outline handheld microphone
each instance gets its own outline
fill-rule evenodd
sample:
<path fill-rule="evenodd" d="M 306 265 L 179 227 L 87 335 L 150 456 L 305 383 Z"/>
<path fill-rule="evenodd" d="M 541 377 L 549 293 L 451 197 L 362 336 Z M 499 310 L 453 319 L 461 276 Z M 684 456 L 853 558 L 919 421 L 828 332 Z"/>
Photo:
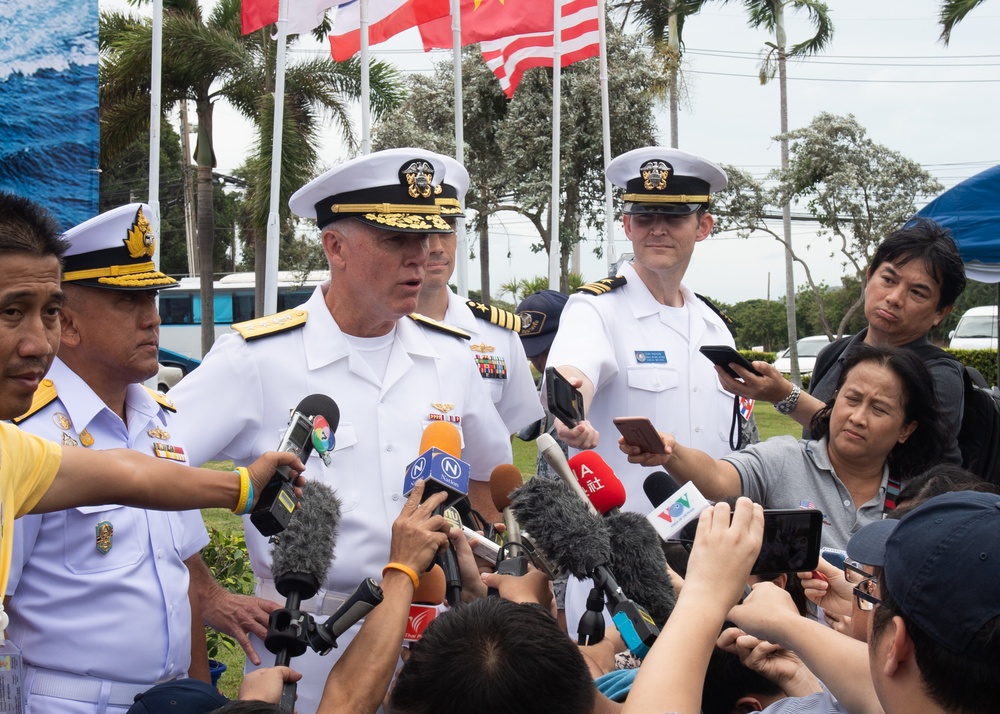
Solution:
<path fill-rule="evenodd" d="M 440 566 L 434 564 L 432 568 L 421 576 L 419 586 L 414 592 L 403 641 L 410 642 L 419 641 L 423 633 L 433 620 L 437 617 L 439 605 L 444 602 L 446 586 L 444 573 Z"/>
<path fill-rule="evenodd" d="M 309 639 L 310 646 L 321 655 L 327 655 L 331 649 L 336 647 L 337 639 L 346 631 L 363 618 L 385 599 L 381 587 L 370 577 L 363 580 L 355 589 L 351 595 L 323 624 L 316 626 Z"/>
<path fill-rule="evenodd" d="M 667 564 L 658 534 L 642 514 L 631 512 L 622 512 L 604 519 L 608 530 L 612 556 L 609 565 L 618 578 L 618 582 L 629 597 L 646 609 L 658 627 L 662 628 L 676 604 L 676 593 L 667 571 Z"/>
<path fill-rule="evenodd" d="M 289 424 L 277 449 L 295 454 L 304 463 L 314 447 L 328 466 L 330 461 L 329 453 L 333 450 L 335 442 L 334 433 L 339 423 L 340 414 L 338 406 L 330 397 L 320 394 L 313 394 L 304 398 L 291 414 Z M 251 511 L 250 520 L 262 535 L 271 536 L 281 532 L 287 527 L 298 502 L 290 481 L 290 472 L 288 466 L 281 466 L 276 469 L 276 473 L 262 491 L 257 503 Z"/>
<path fill-rule="evenodd" d="M 403 492 L 405 496 L 409 496 L 416 482 L 423 478 L 426 482 L 423 499 L 425 499 L 437 492 L 444 492 L 449 495 L 443 507 L 451 506 L 467 496 L 469 487 L 470 465 L 460 459 L 460 448 L 461 438 L 457 428 L 449 422 L 432 422 L 425 430 L 421 439 L 420 456 L 407 466 L 404 481 Z"/>
<path fill-rule="evenodd" d="M 609 566 L 612 556 L 609 534 L 605 520 L 590 513 L 585 503 L 555 482 L 542 479 L 533 479 L 513 493 L 511 506 L 522 527 L 531 533 L 536 543 L 557 566 L 578 578 L 590 577 L 603 592 L 613 621 L 631 651 L 639 657 L 644 656 L 660 632 L 649 614 L 626 596 L 614 577 Z"/>
<path fill-rule="evenodd" d="M 491 496 L 495 508 L 501 512 L 506 533 L 505 538 L 508 560 L 524 555 L 524 548 L 521 542 L 520 527 L 510 508 L 510 494 L 522 485 L 523 481 L 520 471 L 511 464 L 500 464 L 491 471 L 490 484 Z"/>
<path fill-rule="evenodd" d="M 689 482 L 677 488 L 671 496 L 661 503 L 647 515 L 647 519 L 653 526 L 662 539 L 666 541 L 679 539 L 682 531 L 686 525 L 694 521 L 702 511 L 710 505 L 709 501 L 701 494 L 693 482 Z M 652 474 L 646 481 L 656 475 Z"/>
<path fill-rule="evenodd" d="M 653 507 L 657 507 L 662 504 L 674 494 L 681 487 L 664 471 L 657 471 L 648 475 L 643 482 L 643 491 Z"/>
<path fill-rule="evenodd" d="M 598 512 L 589 499 L 577 480 L 562 450 L 550 434 L 541 434 L 536 440 L 536 444 L 541 455 L 546 461 L 550 467 L 569 488 L 585 503 L 592 514 L 598 515 Z"/>
<path fill-rule="evenodd" d="M 618 514 L 625 503 L 627 495 L 624 486 L 611 468 L 599 454 L 589 449 L 578 453 L 571 458 L 568 463 L 575 477 L 587 496 L 589 501 L 599 513 L 605 516 Z"/>
<path fill-rule="evenodd" d="M 286 597 L 285 606 L 271 613 L 265 644 L 268 650 L 276 655 L 275 665 L 286 666 L 292 657 L 303 654 L 308 645 L 312 621 L 308 614 L 299 610 L 301 601 L 313 597 L 326 578 L 334 553 L 335 541 L 341 515 L 340 501 L 330 487 L 318 481 L 310 481 L 303 487 L 302 506 L 292 514 L 287 528 L 278 539 L 272 553 L 272 575 L 277 591 Z M 291 713 L 294 703 L 296 684 L 285 683 L 280 706 Z"/>

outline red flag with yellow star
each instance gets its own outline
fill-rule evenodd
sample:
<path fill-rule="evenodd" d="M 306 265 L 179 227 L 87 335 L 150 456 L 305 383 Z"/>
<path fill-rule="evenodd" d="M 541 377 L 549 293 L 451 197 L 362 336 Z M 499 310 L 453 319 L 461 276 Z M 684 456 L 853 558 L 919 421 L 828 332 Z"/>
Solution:
<path fill-rule="evenodd" d="M 543 0 L 461 0 L 461 41 L 463 46 L 528 33 L 553 31 L 553 2 Z M 449 16 L 419 25 L 425 51 L 437 48 L 451 48 L 453 44 L 452 38 L 451 17 Z"/>

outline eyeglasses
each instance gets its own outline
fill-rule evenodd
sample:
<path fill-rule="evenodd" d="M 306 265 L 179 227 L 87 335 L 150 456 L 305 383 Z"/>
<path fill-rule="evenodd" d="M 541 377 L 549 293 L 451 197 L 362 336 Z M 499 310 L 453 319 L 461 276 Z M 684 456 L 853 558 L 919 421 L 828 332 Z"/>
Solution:
<path fill-rule="evenodd" d="M 873 576 L 867 571 L 866 571 L 860 562 L 848 559 L 844 560 L 844 575 L 847 582 L 855 585 Z"/>
<path fill-rule="evenodd" d="M 867 577 L 859 582 L 853 589 L 853 594 L 855 595 L 859 609 L 863 611 L 871 611 L 875 605 L 881 605 L 882 602 L 877 595 L 879 591 L 877 579 L 873 577 Z"/>

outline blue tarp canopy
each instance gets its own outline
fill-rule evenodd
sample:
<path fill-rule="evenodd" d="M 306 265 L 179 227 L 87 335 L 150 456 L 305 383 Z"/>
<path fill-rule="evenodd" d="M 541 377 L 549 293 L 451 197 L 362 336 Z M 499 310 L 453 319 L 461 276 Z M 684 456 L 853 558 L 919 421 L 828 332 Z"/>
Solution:
<path fill-rule="evenodd" d="M 916 216 L 934 220 L 950 229 L 956 241 L 965 264 L 968 277 L 979 282 L 1000 283 L 1000 164 L 973 176 L 943 193 L 918 212 Z"/>

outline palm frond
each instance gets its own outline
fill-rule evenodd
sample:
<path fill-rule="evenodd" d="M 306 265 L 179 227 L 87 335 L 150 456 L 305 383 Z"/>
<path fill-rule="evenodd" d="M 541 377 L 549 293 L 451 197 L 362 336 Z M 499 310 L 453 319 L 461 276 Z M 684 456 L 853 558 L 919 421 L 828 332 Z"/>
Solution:
<path fill-rule="evenodd" d="M 946 46 L 949 44 L 951 33 L 955 26 L 965 18 L 968 13 L 980 4 L 984 0 L 943 0 L 939 17 L 939 21 L 942 27 L 941 40 Z"/>

